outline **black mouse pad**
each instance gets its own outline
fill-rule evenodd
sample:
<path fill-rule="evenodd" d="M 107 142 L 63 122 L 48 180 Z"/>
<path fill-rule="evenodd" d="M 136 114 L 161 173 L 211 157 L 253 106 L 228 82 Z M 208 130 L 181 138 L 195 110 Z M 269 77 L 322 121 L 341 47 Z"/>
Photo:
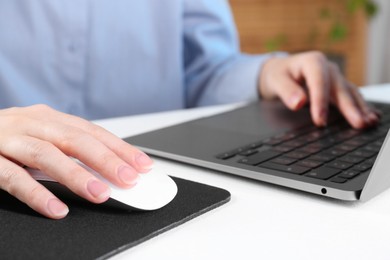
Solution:
<path fill-rule="evenodd" d="M 70 208 L 69 214 L 64 220 L 51 220 L 41 216 L 5 192 L 0 190 L 0 259 L 85 259 L 106 258 L 132 247 L 175 227 L 223 204 L 230 200 L 230 193 L 226 190 L 174 177 L 176 183 L 178 187 L 178 194 L 171 203 L 159 210 L 148 212 L 129 211 L 105 205 L 96 205 L 79 199 L 61 198 Z"/>

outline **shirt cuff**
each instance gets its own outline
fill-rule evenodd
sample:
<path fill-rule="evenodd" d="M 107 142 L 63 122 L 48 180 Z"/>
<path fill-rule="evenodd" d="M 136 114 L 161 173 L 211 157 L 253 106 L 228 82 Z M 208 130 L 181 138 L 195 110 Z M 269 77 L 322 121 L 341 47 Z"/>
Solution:
<path fill-rule="evenodd" d="M 198 105 L 202 106 L 206 105 L 231 103 L 247 101 L 254 101 L 259 99 L 260 97 L 258 89 L 259 83 L 259 74 L 265 62 L 271 58 L 278 57 L 286 57 L 289 55 L 284 52 L 273 52 L 268 54 L 256 55 L 242 54 L 221 73 L 224 76 L 217 77 L 209 86 L 207 93 Z"/>

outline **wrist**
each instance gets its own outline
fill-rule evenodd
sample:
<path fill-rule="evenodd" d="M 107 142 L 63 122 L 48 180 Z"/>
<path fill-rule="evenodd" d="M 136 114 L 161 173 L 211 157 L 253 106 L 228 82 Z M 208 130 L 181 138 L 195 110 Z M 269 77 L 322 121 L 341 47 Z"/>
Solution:
<path fill-rule="evenodd" d="M 268 86 L 270 86 L 269 82 L 272 81 L 272 76 L 273 78 L 275 68 L 279 68 L 279 64 L 281 64 L 283 60 L 284 60 L 289 56 L 285 53 L 282 53 L 282 55 L 275 55 L 271 56 L 268 60 L 265 61 L 259 73 L 258 84 L 258 93 L 260 98 L 265 99 L 272 99 L 276 97 L 276 95 L 273 90 Z"/>

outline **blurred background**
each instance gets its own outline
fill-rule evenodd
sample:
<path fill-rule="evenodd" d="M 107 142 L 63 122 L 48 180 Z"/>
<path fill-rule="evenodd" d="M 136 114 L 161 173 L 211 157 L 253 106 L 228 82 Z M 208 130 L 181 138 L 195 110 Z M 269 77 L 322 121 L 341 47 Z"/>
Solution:
<path fill-rule="evenodd" d="M 249 53 L 260 53 L 272 51 L 286 51 L 292 53 L 313 50 L 319 50 L 323 52 L 332 60 L 338 64 L 349 80 L 360 86 L 384 83 L 390 82 L 390 0 L 230 0 L 240 37 L 242 51 Z"/>

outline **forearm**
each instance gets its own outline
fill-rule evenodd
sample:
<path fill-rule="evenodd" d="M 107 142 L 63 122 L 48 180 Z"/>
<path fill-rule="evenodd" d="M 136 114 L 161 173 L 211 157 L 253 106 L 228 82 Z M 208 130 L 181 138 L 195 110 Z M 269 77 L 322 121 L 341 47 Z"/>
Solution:
<path fill-rule="evenodd" d="M 255 55 L 247 55 L 240 53 L 239 43 L 237 34 L 233 19 L 227 1 L 219 0 L 210 1 L 206 0 L 185 0 L 184 25 L 184 60 L 185 72 L 186 106 L 190 107 L 250 100 L 258 99 L 258 84 L 259 74 L 264 63 L 275 54 Z"/>

